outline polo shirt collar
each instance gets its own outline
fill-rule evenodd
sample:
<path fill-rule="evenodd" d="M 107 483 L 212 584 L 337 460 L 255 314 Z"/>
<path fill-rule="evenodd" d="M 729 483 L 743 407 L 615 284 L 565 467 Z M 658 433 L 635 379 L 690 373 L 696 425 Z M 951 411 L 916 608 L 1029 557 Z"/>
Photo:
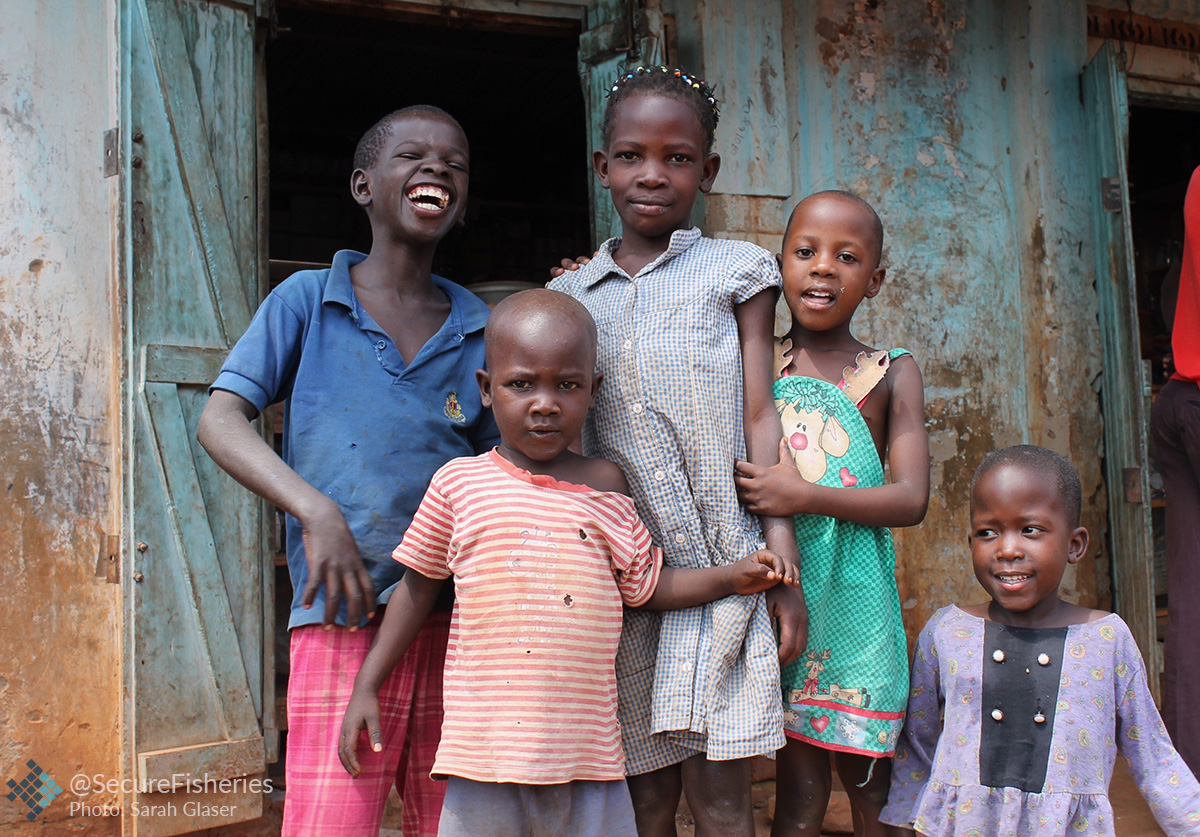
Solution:
<path fill-rule="evenodd" d="M 612 254 L 621 244 L 621 237 L 613 237 L 603 243 L 590 263 L 598 269 L 590 271 L 585 283 L 585 287 L 591 287 L 614 273 L 623 276 L 628 275 L 617 264 Z M 701 238 L 701 230 L 695 227 L 673 231 L 668 246 L 659 256 L 640 270 L 639 275 L 654 269 L 686 251 Z"/>
<path fill-rule="evenodd" d="M 433 284 L 445 293 L 451 303 L 451 311 L 448 322 L 452 329 L 465 335 L 483 330 L 491 310 L 478 297 L 458 284 L 437 275 L 432 275 Z M 358 305 L 353 289 L 349 269 L 367 259 L 367 254 L 351 250 L 342 250 L 335 253 L 322 298 L 323 303 L 337 303 L 347 308 L 354 317 L 358 318 Z"/>

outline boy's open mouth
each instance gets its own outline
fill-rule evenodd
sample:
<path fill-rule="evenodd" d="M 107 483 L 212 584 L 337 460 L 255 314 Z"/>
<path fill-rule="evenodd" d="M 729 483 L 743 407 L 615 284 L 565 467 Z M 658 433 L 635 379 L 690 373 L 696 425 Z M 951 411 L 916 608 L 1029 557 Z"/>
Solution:
<path fill-rule="evenodd" d="M 419 185 L 411 189 L 406 196 L 413 203 L 422 208 L 430 210 L 444 210 L 449 206 L 451 199 L 449 193 L 440 187 L 429 185 Z"/>
<path fill-rule="evenodd" d="M 1031 579 L 1033 575 L 1018 573 L 1002 573 L 995 576 L 1001 584 L 1012 586 L 1018 586 Z"/>
<path fill-rule="evenodd" d="M 801 294 L 801 299 L 808 307 L 815 308 L 822 308 L 832 306 L 836 301 L 836 295 L 831 291 L 815 289 L 806 291 Z"/>

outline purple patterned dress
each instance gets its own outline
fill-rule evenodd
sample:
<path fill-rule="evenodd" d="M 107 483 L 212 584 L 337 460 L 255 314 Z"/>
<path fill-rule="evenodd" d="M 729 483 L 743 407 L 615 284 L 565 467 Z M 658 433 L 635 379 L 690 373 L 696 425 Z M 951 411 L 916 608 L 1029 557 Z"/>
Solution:
<path fill-rule="evenodd" d="M 1071 834 L 1114 836 L 1113 812 L 1107 795 L 1117 752 L 1128 759 L 1134 780 L 1167 835 L 1200 835 L 1200 786 L 1171 744 L 1148 688 L 1142 657 L 1124 622 L 1116 614 L 1062 629 L 1013 630 L 949 606 L 938 611 L 922 631 L 912 666 L 911 690 L 904 728 L 896 750 L 890 795 L 880 821 L 912 828 L 929 837 L 1061 837 Z M 1038 690 L 1035 679 L 1058 673 L 1048 694 Z"/>

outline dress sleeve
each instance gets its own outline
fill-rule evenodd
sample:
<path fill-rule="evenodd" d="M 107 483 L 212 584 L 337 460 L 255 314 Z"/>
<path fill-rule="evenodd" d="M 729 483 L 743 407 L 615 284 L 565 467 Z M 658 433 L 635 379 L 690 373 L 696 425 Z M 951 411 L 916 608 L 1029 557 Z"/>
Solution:
<path fill-rule="evenodd" d="M 663 554 L 660 548 L 653 544 L 649 531 L 629 502 L 630 507 L 621 532 L 609 539 L 612 568 L 623 601 L 627 606 L 636 607 L 642 605 L 650 598 L 656 589 L 663 561 Z"/>
<path fill-rule="evenodd" d="M 1124 623 L 1120 622 L 1117 627 L 1118 632 L 1114 666 L 1117 748 L 1129 763 L 1134 780 L 1161 827 L 1169 837 L 1197 837 L 1200 833 L 1200 785 L 1172 744 L 1148 687 L 1145 668 L 1139 649 Z"/>
<path fill-rule="evenodd" d="M 296 314 L 276 289 L 263 301 L 246 331 L 230 352 L 216 380 L 210 388 L 230 391 L 246 399 L 260 412 L 269 405 L 289 397 L 299 363 L 305 328 L 304 319 Z"/>
<path fill-rule="evenodd" d="M 442 579 L 450 577 L 449 560 L 454 524 L 454 512 L 451 503 L 438 488 L 437 473 L 426 492 L 401 543 L 393 552 L 393 558 L 429 578 Z"/>
<path fill-rule="evenodd" d="M 935 752 L 942 729 L 942 711 L 944 700 L 939 678 L 940 665 L 935 637 L 938 619 L 936 615 L 921 632 L 912 665 L 910 693 L 903 730 L 898 741 L 893 762 L 891 784 L 887 804 L 880 816 L 880 821 L 887 824 L 912 828 L 921 796 L 930 778 Z"/>
<path fill-rule="evenodd" d="M 743 303 L 764 290 L 780 288 L 782 281 L 778 266 L 773 256 L 763 248 L 745 242 L 743 247 L 738 250 L 730 260 L 726 289 L 735 305 Z"/>

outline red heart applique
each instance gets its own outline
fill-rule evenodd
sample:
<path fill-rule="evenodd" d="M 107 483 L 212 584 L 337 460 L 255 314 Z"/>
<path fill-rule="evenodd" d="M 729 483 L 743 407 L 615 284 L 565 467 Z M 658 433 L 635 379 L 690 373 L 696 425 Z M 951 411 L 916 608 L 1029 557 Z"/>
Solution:
<path fill-rule="evenodd" d="M 841 481 L 844 487 L 854 487 L 857 483 L 857 477 L 851 474 L 847 467 L 842 467 L 839 472 Z"/>
<path fill-rule="evenodd" d="M 824 731 L 830 723 L 830 718 L 826 715 L 815 718 L 810 718 L 810 725 L 819 733 Z"/>

